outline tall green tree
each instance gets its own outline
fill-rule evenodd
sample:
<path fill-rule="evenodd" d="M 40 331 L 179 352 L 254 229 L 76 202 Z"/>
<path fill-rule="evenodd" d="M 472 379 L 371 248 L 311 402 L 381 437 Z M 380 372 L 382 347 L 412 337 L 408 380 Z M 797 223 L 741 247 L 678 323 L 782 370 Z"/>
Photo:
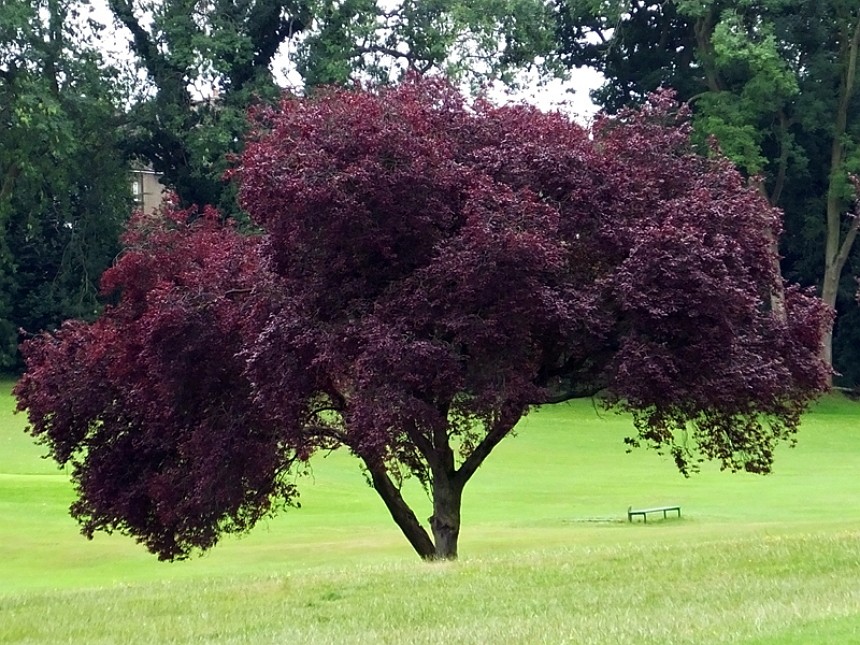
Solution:
<path fill-rule="evenodd" d="M 183 204 L 213 204 L 229 212 L 235 211 L 232 191 L 222 179 L 229 154 L 238 152 L 245 129 L 245 111 L 255 99 L 272 99 L 277 93 L 270 69 L 274 56 L 285 41 L 305 28 L 307 9 L 300 1 L 288 0 L 109 0 L 109 8 L 126 35 L 143 80 L 136 88 L 124 140 L 127 155 L 141 159 L 162 175 L 165 184 L 177 192 Z"/>
<path fill-rule="evenodd" d="M 16 367 L 18 327 L 33 332 L 57 326 L 68 317 L 92 318 L 98 309 L 97 280 L 119 250 L 118 235 L 130 210 L 130 194 L 124 161 L 117 151 L 118 97 L 111 73 L 88 37 L 87 18 L 71 0 L 40 0 L 28 3 L 0 1 L 0 370 Z"/>
<path fill-rule="evenodd" d="M 857 90 L 860 46 L 860 0 L 826 0 L 812 3 L 802 0 L 679 0 L 657 3 L 558 0 L 559 43 L 568 64 L 593 66 L 606 76 L 606 84 L 595 93 L 595 99 L 610 112 L 642 100 L 644 95 L 660 86 L 672 86 L 694 106 L 699 136 L 715 135 L 721 147 L 759 186 L 772 204 L 782 207 L 786 214 L 786 233 L 782 241 L 784 275 L 817 285 L 825 302 L 840 309 L 851 302 L 852 280 L 846 269 L 850 262 L 860 221 L 848 215 L 853 192 L 848 176 L 860 168 L 860 95 Z M 833 363 L 831 329 L 824 338 L 823 356 Z M 836 369 L 846 369 L 837 356 Z"/>
<path fill-rule="evenodd" d="M 245 111 L 256 102 L 269 102 L 280 93 L 273 75 L 283 67 L 291 67 L 302 79 L 297 91 L 309 92 L 319 85 L 346 84 L 356 80 L 392 81 L 407 72 L 456 74 L 473 81 L 492 78 L 510 81 L 514 71 L 536 65 L 551 69 L 550 53 L 554 50 L 552 15 L 544 0 L 483 0 L 471 3 L 449 0 L 384 2 L 362 0 L 108 0 L 114 16 L 129 38 L 132 51 L 147 81 L 131 109 L 126 139 L 128 154 L 146 160 L 178 194 L 183 204 L 212 204 L 233 215 L 237 210 L 232 188 L 222 180 L 230 155 L 240 151 L 247 126 Z"/>
<path fill-rule="evenodd" d="M 561 69 L 555 50 L 553 13 L 550 4 L 542 0 L 479 0 L 471 2 L 460 0 L 400 0 L 393 2 L 381 2 L 377 0 L 319 0 L 314 4 L 311 27 L 297 49 L 295 61 L 306 85 L 343 84 L 358 77 L 369 78 L 382 83 L 399 80 L 405 73 L 434 73 L 478 85 L 494 79 L 513 85 L 518 72 L 531 67 L 552 75 Z"/>

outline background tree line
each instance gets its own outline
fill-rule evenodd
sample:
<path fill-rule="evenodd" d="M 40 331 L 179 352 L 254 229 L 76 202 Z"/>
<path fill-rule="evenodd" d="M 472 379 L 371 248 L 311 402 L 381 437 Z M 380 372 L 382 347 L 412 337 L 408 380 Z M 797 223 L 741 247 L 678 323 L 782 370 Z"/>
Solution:
<path fill-rule="evenodd" d="M 787 216 L 780 242 L 783 276 L 816 287 L 839 312 L 833 343 L 834 363 L 847 385 L 860 381 L 860 313 L 853 300 L 860 260 L 854 242 L 858 221 L 847 217 L 854 193 L 847 176 L 860 170 L 857 59 L 860 46 L 860 0 L 680 1 L 666 2 L 579 0 L 407 1 L 387 4 L 369 0 L 107 0 L 114 22 L 131 49 L 130 70 L 106 59 L 98 41 L 100 31 L 82 2 L 49 0 L 27 3 L 0 1 L 0 334 L 0 368 L 17 368 L 18 327 L 33 331 L 54 327 L 66 317 L 93 317 L 99 308 L 96 284 L 119 250 L 117 237 L 132 206 L 126 171 L 132 159 L 152 165 L 185 204 L 214 204 L 227 214 L 241 216 L 232 186 L 221 179 L 232 155 L 241 151 L 249 105 L 272 101 L 281 92 L 273 73 L 274 62 L 286 53 L 306 93 L 323 84 L 345 84 L 360 78 L 391 82 L 406 72 L 451 74 L 475 85 L 489 78 L 511 82 L 517 71 L 534 66 L 550 74 L 585 65 L 600 70 L 607 82 L 593 97 L 609 113 L 639 102 L 656 87 L 671 86 L 692 106 L 699 139 L 715 134 L 722 148 Z"/>

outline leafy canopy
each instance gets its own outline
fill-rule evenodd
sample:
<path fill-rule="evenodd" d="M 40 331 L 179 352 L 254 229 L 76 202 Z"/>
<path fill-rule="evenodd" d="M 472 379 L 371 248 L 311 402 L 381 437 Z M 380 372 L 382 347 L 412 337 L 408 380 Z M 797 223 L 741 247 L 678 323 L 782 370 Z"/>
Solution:
<path fill-rule="evenodd" d="M 827 370 L 817 357 L 825 311 L 819 301 L 791 287 L 783 311 L 770 310 L 770 295 L 778 284 L 768 235 L 780 216 L 724 159 L 699 155 L 692 149 L 685 115 L 668 95 L 658 95 L 640 111 L 599 119 L 590 133 L 565 117 L 522 106 L 501 108 L 480 101 L 472 105 L 444 81 L 416 79 L 382 91 L 328 90 L 306 100 L 290 98 L 253 113 L 254 134 L 234 172 L 242 205 L 263 234 L 247 238 L 210 215 L 187 225 L 185 211 L 139 221 L 126 238 L 127 250 L 102 281 L 105 294 L 117 294 L 117 302 L 94 324 L 73 322 L 24 346 L 29 370 L 16 388 L 20 408 L 28 410 L 32 431 L 61 463 L 71 462 L 79 496 L 72 509 L 88 536 L 99 529 L 129 532 L 162 558 L 173 559 L 213 545 L 224 531 L 241 531 L 296 495 L 293 476 L 315 451 L 343 446 L 358 457 L 392 516 L 418 553 L 424 558 L 455 557 L 463 486 L 531 405 L 605 392 L 608 403 L 635 413 L 636 441 L 669 449 L 685 473 L 702 458 L 716 458 L 725 468 L 767 472 L 776 442 L 792 437 L 806 404 L 823 389 Z M 398 486 L 407 475 L 421 479 L 433 499 L 432 538 L 401 497 Z"/>

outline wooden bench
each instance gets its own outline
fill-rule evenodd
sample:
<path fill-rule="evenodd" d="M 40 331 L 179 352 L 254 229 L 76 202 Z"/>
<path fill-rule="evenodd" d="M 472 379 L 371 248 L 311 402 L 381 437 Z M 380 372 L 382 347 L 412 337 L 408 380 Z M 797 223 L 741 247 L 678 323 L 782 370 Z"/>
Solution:
<path fill-rule="evenodd" d="M 647 522 L 647 515 L 650 513 L 655 513 L 662 512 L 664 519 L 667 518 L 667 513 L 671 511 L 677 512 L 677 516 L 680 517 L 681 513 L 680 506 L 674 505 L 664 506 L 642 509 L 633 509 L 632 506 L 628 508 L 628 521 L 632 522 L 634 516 L 641 515 L 643 519 L 643 522 Z"/>

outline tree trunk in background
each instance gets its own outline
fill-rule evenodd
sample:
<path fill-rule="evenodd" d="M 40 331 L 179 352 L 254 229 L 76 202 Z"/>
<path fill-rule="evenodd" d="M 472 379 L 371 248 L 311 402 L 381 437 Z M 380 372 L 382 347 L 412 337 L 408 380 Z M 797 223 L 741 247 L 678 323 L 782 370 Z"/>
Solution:
<path fill-rule="evenodd" d="M 773 255 L 774 274 L 777 278 L 777 282 L 774 286 L 770 299 L 772 309 L 781 320 L 785 321 L 787 314 L 785 304 L 785 292 L 780 263 L 781 257 L 779 247 L 779 233 L 771 228 L 767 233 L 770 241 L 770 245 Z M 777 196 L 769 195 L 762 177 L 758 176 L 751 179 L 752 184 L 767 201 L 771 205 L 775 207 Z"/>
<path fill-rule="evenodd" d="M 851 222 L 846 233 L 842 235 L 842 201 L 835 192 L 836 172 L 831 174 L 831 183 L 827 203 L 827 238 L 825 254 L 825 269 L 821 292 L 822 300 L 829 306 L 835 309 L 842 272 L 850 253 L 860 225 L 860 218 L 855 217 Z M 833 324 L 832 320 L 824 332 L 822 342 L 822 357 L 829 365 L 833 365 Z M 834 141 L 834 149 L 843 147 Z"/>
<path fill-rule="evenodd" d="M 840 58 L 845 62 L 839 90 L 838 103 L 831 146 L 831 164 L 826 206 L 826 225 L 825 271 L 822 283 L 822 298 L 829 307 L 835 308 L 842 271 L 849 256 L 855 239 L 860 221 L 854 217 L 843 236 L 843 201 L 839 188 L 844 170 L 845 154 L 844 141 L 847 129 L 849 107 L 854 93 L 858 54 L 860 47 L 860 15 L 858 15 L 849 39 L 843 39 Z M 823 336 L 822 357 L 829 365 L 833 364 L 832 348 L 833 336 L 833 323 L 830 323 Z"/>

